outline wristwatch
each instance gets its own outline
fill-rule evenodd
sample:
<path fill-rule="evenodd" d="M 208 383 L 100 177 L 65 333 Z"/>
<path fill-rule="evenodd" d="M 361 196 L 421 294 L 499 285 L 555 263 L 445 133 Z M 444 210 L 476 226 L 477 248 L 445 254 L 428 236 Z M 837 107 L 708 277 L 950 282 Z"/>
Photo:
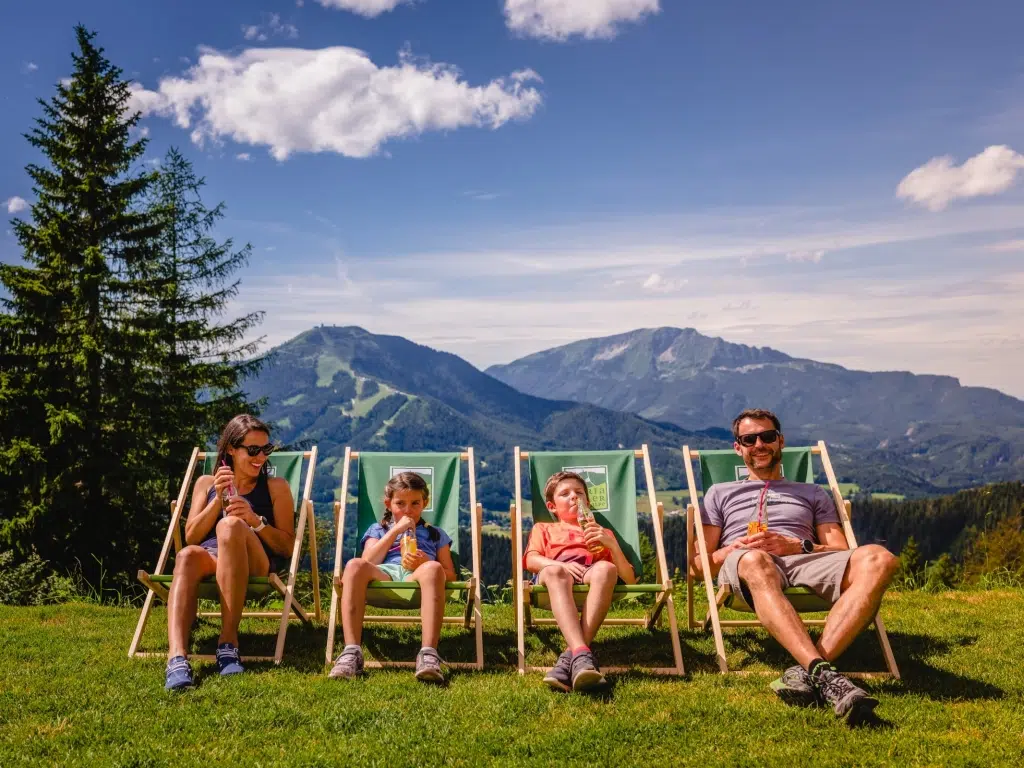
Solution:
<path fill-rule="evenodd" d="M 257 533 L 267 526 L 268 524 L 266 517 L 260 515 L 261 524 L 257 527 L 252 528 L 250 529 Z"/>
<path fill-rule="evenodd" d="M 802 552 L 808 554 L 813 553 L 814 549 L 814 542 L 809 539 L 805 539 L 801 541 Z"/>

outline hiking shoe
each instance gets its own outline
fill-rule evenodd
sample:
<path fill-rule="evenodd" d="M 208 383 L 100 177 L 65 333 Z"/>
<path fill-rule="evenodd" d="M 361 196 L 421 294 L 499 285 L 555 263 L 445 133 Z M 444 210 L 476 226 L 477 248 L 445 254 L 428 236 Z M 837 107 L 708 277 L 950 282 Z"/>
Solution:
<path fill-rule="evenodd" d="M 572 651 L 567 649 L 559 657 L 555 665 L 548 671 L 542 681 L 553 689 L 564 692 L 569 692 L 572 688 L 571 665 L 572 667 Z"/>
<path fill-rule="evenodd" d="M 770 687 L 788 706 L 814 706 L 820 704 L 819 693 L 810 675 L 802 666 L 796 665 L 785 670 L 781 677 L 770 683 Z"/>
<path fill-rule="evenodd" d="M 416 670 L 415 675 L 416 679 L 425 682 L 444 683 L 445 679 L 444 674 L 441 667 L 442 661 L 436 650 L 432 648 L 424 648 L 419 651 L 416 660 Z"/>
<path fill-rule="evenodd" d="M 363 673 L 364 663 L 362 650 L 358 647 L 344 649 L 335 662 L 329 674 L 329 678 L 352 679 Z"/>
<path fill-rule="evenodd" d="M 589 691 L 605 685 L 607 681 L 597 667 L 594 660 L 593 655 L 590 651 L 583 651 L 572 656 L 570 668 L 572 687 L 573 691 Z"/>
<path fill-rule="evenodd" d="M 844 719 L 848 725 L 854 726 L 865 720 L 879 703 L 877 699 L 871 696 L 840 674 L 827 662 L 816 667 L 813 681 L 825 702 L 832 706 L 837 717 Z"/>
<path fill-rule="evenodd" d="M 194 686 L 193 674 L 190 666 L 185 656 L 175 656 L 168 661 L 166 669 L 165 690 L 170 691 L 174 691 L 183 690 Z"/>
<path fill-rule="evenodd" d="M 221 676 L 227 676 L 244 672 L 244 668 L 240 661 L 239 651 L 232 643 L 223 643 L 218 646 L 216 652 L 216 663 Z"/>

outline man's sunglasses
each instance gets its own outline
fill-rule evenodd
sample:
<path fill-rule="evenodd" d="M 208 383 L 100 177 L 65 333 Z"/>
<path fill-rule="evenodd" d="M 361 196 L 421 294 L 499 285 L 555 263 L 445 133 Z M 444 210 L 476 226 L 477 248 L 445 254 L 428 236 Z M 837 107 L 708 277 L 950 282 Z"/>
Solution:
<path fill-rule="evenodd" d="M 763 444 L 768 445 L 776 442 L 781 433 L 778 430 L 772 429 L 757 433 L 741 435 L 736 437 L 737 442 L 745 447 L 751 447 L 755 446 L 758 438 L 760 438 Z"/>
<path fill-rule="evenodd" d="M 262 452 L 265 455 L 269 456 L 276 449 L 275 445 L 269 443 L 262 446 L 252 445 L 236 445 L 235 448 L 244 448 L 246 451 L 249 457 L 255 457 Z"/>

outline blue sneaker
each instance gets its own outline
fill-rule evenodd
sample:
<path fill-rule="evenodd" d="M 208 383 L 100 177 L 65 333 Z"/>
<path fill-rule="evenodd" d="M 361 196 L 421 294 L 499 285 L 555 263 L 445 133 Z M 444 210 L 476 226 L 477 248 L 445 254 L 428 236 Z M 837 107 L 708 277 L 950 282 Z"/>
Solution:
<path fill-rule="evenodd" d="M 191 668 L 185 656 L 174 656 L 167 662 L 166 673 L 165 690 L 172 691 L 183 690 L 193 686 L 194 682 Z"/>
<path fill-rule="evenodd" d="M 216 662 L 220 675 L 224 676 L 242 673 L 244 668 L 240 661 L 239 652 L 237 648 L 231 643 L 223 643 L 218 646 L 216 653 Z"/>

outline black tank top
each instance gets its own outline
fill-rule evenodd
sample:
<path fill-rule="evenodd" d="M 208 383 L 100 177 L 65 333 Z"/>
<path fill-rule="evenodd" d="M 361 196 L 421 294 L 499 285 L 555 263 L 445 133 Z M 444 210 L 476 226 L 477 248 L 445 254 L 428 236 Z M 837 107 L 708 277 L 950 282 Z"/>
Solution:
<path fill-rule="evenodd" d="M 255 514 L 266 519 L 268 527 L 274 527 L 273 502 L 269 490 L 268 476 L 262 472 L 258 475 L 255 487 L 248 494 L 240 494 L 240 496 L 248 501 L 252 507 Z M 275 571 L 275 553 L 261 540 L 263 547 L 271 561 L 271 571 Z M 215 526 L 202 544 L 216 543 L 216 526 Z M 207 504 L 211 503 L 216 495 L 216 487 L 212 485 L 207 494 Z"/>

